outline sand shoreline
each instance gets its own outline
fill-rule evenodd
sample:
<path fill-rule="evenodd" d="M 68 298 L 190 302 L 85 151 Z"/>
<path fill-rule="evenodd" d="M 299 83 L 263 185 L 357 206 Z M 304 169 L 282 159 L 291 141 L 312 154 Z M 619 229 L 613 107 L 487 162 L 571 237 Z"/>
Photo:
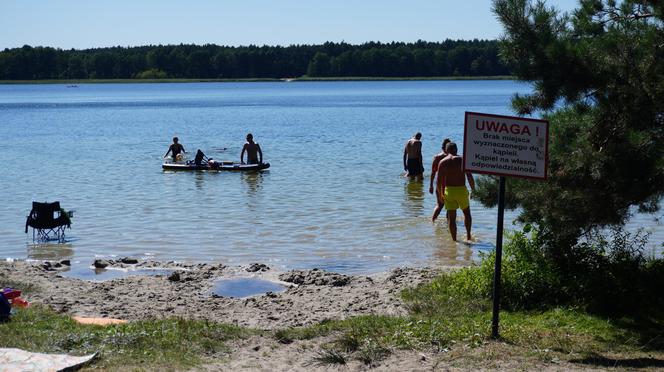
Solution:
<path fill-rule="evenodd" d="M 171 274 L 129 276 L 102 281 L 91 281 L 60 276 L 68 265 L 50 261 L 42 262 L 15 261 L 0 263 L 0 286 L 9 284 L 28 290 L 25 297 L 28 301 L 48 306 L 59 312 L 73 316 L 115 318 L 131 321 L 178 317 L 190 319 L 202 319 L 258 329 L 267 332 L 244 339 L 230 341 L 228 353 L 205 359 L 194 370 L 234 371 L 239 370 L 272 371 L 353 370 L 402 371 L 491 369 L 592 370 L 589 366 L 562 362 L 549 363 L 534 357 L 515 346 L 500 342 L 487 342 L 476 348 L 461 344 L 443 351 L 434 349 L 412 350 L 393 349 L 384 359 L 369 365 L 357 359 L 349 359 L 344 367 L 317 363 L 322 351 L 337 335 L 332 334 L 311 339 L 282 342 L 273 336 L 273 331 L 316 324 L 325 320 L 336 320 L 365 315 L 404 316 L 408 310 L 400 295 L 402 290 L 430 280 L 442 272 L 454 268 L 399 268 L 372 275 L 343 275 L 316 269 L 306 270 L 276 271 L 259 264 L 244 266 L 227 266 L 221 263 L 204 263 L 196 264 L 150 261 L 127 264 L 116 261 L 108 262 L 112 268 L 126 270 L 168 269 Z M 285 291 L 278 293 L 270 292 L 244 298 L 215 296 L 212 291 L 216 279 L 257 278 L 289 285 Z M 489 360 L 486 353 L 493 355 Z"/>
<path fill-rule="evenodd" d="M 131 276 L 97 282 L 60 276 L 68 266 L 49 261 L 43 262 L 14 261 L 0 263 L 0 282 L 30 285 L 30 292 L 25 296 L 30 302 L 51 306 L 54 310 L 74 316 L 116 318 L 130 321 L 176 317 L 192 319 L 203 319 L 270 331 L 292 327 L 308 326 L 322 321 L 369 314 L 392 315 L 404 315 L 408 312 L 400 296 L 401 290 L 432 278 L 441 270 L 429 268 L 400 268 L 373 275 L 343 275 L 316 269 L 308 270 L 276 271 L 259 264 L 244 266 L 229 266 L 219 263 L 190 264 L 170 262 L 140 262 L 136 264 L 111 263 L 112 268 L 129 270 L 160 269 L 174 270 L 179 275 Z M 321 365 L 314 363 L 324 344 L 331 341 L 332 336 L 282 343 L 273 337 L 263 335 L 231 342 L 228 357 L 206 361 L 195 370 L 233 371 L 237 370 L 284 371 L 337 370 L 338 367 Z M 251 277 L 282 283 L 290 287 L 279 293 L 266 293 L 245 298 L 219 297 L 210 292 L 216 279 Z M 359 361 L 349 361 L 344 368 L 348 370 L 431 370 L 437 363 L 433 353 L 397 350 L 378 365 L 369 366 Z"/>
<path fill-rule="evenodd" d="M 162 275 L 136 275 L 101 281 L 84 280 L 61 276 L 68 267 L 48 261 L 38 262 L 15 261 L 0 263 L 0 277 L 16 283 L 30 283 L 35 289 L 25 298 L 29 301 L 47 305 L 60 312 L 78 316 L 101 317 L 135 320 L 176 317 L 211 320 L 266 330 L 313 325 L 323 320 L 342 319 L 353 316 L 373 314 L 384 315 L 405 315 L 407 311 L 399 295 L 402 290 L 432 278 L 442 269 L 424 268 L 399 268 L 386 272 L 368 275 L 343 275 L 316 269 L 278 272 L 264 265 L 229 266 L 219 263 L 204 263 L 196 264 L 148 261 L 130 265 L 111 260 L 108 268 L 123 269 L 130 273 L 134 270 L 163 269 L 176 271 L 178 276 Z M 214 294 L 212 290 L 217 280 L 230 278 L 255 278 L 276 282 L 288 287 L 285 291 L 277 293 L 269 292 L 243 298 L 225 297 Z"/>

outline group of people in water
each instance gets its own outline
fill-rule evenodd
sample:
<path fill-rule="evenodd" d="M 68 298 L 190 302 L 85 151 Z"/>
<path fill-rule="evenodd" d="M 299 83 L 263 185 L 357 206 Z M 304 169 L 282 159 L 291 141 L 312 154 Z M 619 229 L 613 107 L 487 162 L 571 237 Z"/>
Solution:
<path fill-rule="evenodd" d="M 245 164 L 244 158 L 245 152 L 247 155 L 247 160 L 246 164 L 263 164 L 263 155 L 259 143 L 254 142 L 252 133 L 248 133 L 246 136 L 246 142 L 243 146 L 240 156 L 240 160 L 242 164 Z M 173 142 L 169 147 L 163 158 L 167 158 L 170 153 L 173 162 L 183 161 L 183 157 L 186 152 L 182 144 L 179 143 L 179 137 L 173 137 Z M 210 162 L 213 159 L 209 159 Z"/>
<path fill-rule="evenodd" d="M 468 172 L 464 172 L 462 156 L 458 155 L 457 145 L 446 137 L 442 143 L 442 151 L 433 157 L 431 167 L 431 175 L 429 185 L 429 193 L 436 195 L 437 202 L 432 215 L 432 221 L 435 222 L 442 210 L 446 210 L 447 221 L 452 239 L 457 241 L 456 211 L 460 208 L 464 216 L 464 222 L 468 241 L 472 241 L 471 232 L 472 219 L 469 202 L 470 196 L 465 183 L 467 178 L 471 191 L 475 191 L 475 183 L 472 174 Z M 421 133 L 417 132 L 405 145 L 403 156 L 403 164 L 407 177 L 422 182 L 425 170 L 423 163 Z M 263 164 L 263 155 L 259 144 L 254 142 L 252 133 L 248 133 L 240 155 L 240 162 L 244 164 L 244 155 L 247 154 L 247 164 Z M 174 162 L 182 161 L 185 150 L 178 137 L 174 137 L 173 142 L 164 156 L 165 159 L 170 153 Z"/>
<path fill-rule="evenodd" d="M 446 211 L 448 225 L 452 240 L 457 241 L 456 209 L 460 209 L 464 215 L 464 222 L 468 241 L 472 241 L 471 232 L 472 219 L 469 202 L 470 196 L 465 184 L 466 178 L 472 191 L 475 192 L 475 183 L 472 174 L 468 172 L 464 172 L 462 156 L 458 155 L 458 148 L 456 144 L 446 137 L 442 143 L 442 151 L 434 156 L 432 161 L 429 188 L 429 193 L 436 195 L 437 203 L 434 209 L 432 217 L 434 223 L 444 207 Z M 403 160 L 404 169 L 408 177 L 417 181 L 422 182 L 425 170 L 423 164 L 421 134 L 419 132 L 407 141 L 404 149 Z M 434 179 L 436 184 L 434 189 Z"/>

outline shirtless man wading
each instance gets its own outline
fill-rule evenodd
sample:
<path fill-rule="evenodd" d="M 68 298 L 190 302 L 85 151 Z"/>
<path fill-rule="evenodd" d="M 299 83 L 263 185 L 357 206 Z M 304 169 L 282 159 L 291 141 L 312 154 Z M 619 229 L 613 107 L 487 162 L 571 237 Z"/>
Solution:
<path fill-rule="evenodd" d="M 467 178 L 472 191 L 475 191 L 475 186 L 474 179 L 471 173 L 464 173 L 463 168 L 463 161 L 462 157 L 457 155 L 457 146 L 454 142 L 450 142 L 446 147 L 448 155 L 440 161 L 438 166 L 436 194 L 439 205 L 443 204 L 447 212 L 447 217 L 449 229 L 453 240 L 457 241 L 456 209 L 460 208 L 464 215 L 464 224 L 466 228 L 468 241 L 472 240 L 471 235 L 471 231 L 472 219 L 469 204 L 469 194 L 465 184 L 465 179 Z"/>
<path fill-rule="evenodd" d="M 421 133 L 418 133 L 406 143 L 404 150 L 403 159 L 404 169 L 407 173 L 407 177 L 422 179 L 424 171 L 421 149 L 422 148 Z"/>
<path fill-rule="evenodd" d="M 439 162 L 445 157 L 447 156 L 447 152 L 445 150 L 447 144 L 451 142 L 450 138 L 445 138 L 442 143 L 441 147 L 442 151 L 434 156 L 432 161 L 429 192 L 430 194 L 434 194 L 434 188 L 433 184 L 437 174 Z M 438 200 L 438 202 L 436 206 L 432 217 L 432 221 L 435 221 L 442 210 L 444 206 L 442 200 Z"/>
<path fill-rule="evenodd" d="M 450 138 L 445 138 L 442 143 L 441 149 L 442 149 L 440 153 L 434 155 L 432 162 L 430 182 L 429 193 L 432 194 L 434 193 L 434 189 L 433 184 L 437 173 L 439 162 L 448 154 L 445 150 L 447 144 L 451 142 Z"/>
<path fill-rule="evenodd" d="M 245 151 L 247 154 L 247 164 L 262 164 L 263 157 L 261 149 L 259 145 L 253 141 L 253 136 L 250 132 L 246 137 L 247 142 L 244 145 L 241 152 L 241 163 L 244 163 L 244 157 Z"/>

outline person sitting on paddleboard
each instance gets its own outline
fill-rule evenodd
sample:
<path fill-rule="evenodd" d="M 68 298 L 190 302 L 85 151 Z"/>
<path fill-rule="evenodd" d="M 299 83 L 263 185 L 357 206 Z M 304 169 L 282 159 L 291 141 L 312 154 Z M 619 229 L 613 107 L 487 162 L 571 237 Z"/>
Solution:
<path fill-rule="evenodd" d="M 247 164 L 263 164 L 262 157 L 263 159 L 262 151 L 259 144 L 255 143 L 253 140 L 253 135 L 249 132 L 246 137 L 247 142 L 243 146 L 241 154 L 241 163 L 244 164 L 244 155 L 247 151 Z"/>
<path fill-rule="evenodd" d="M 173 144 L 170 145 L 168 150 L 164 157 L 165 158 L 167 157 L 170 152 L 172 155 L 173 162 L 175 162 L 179 160 L 182 160 L 182 153 L 187 153 L 182 145 L 177 142 L 179 141 L 178 137 L 173 137 Z"/>

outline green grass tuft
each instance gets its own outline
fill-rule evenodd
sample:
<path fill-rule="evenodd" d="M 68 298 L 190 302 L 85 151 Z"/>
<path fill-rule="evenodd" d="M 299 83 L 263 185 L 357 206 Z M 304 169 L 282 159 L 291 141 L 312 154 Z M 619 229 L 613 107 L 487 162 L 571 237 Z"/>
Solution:
<path fill-rule="evenodd" d="M 345 365 L 347 362 L 346 358 L 344 354 L 334 349 L 324 349 L 319 351 L 317 356 L 314 359 L 312 364 L 319 365 Z"/>
<path fill-rule="evenodd" d="M 356 354 L 356 358 L 365 364 L 369 366 L 375 366 L 381 361 L 385 358 L 391 354 L 390 350 L 383 344 L 379 341 L 375 339 L 371 338 L 365 338 Z"/>
<path fill-rule="evenodd" d="M 256 332 L 234 326 L 199 320 L 167 319 L 132 322 L 126 324 L 106 326 L 82 325 L 68 317 L 41 306 L 33 306 L 18 312 L 9 323 L 0 324 L 0 334 L 6 335 L 0 339 L 0 347 L 19 348 L 30 351 L 81 355 L 100 351 L 100 357 L 95 366 L 103 368 L 133 367 L 168 368 L 185 368 L 193 366 L 200 362 L 206 357 L 218 356 L 227 353 L 225 341 L 246 337 Z"/>
<path fill-rule="evenodd" d="M 339 322 L 333 321 L 324 321 L 320 323 L 309 327 L 291 328 L 281 329 L 274 332 L 274 337 L 280 342 L 286 344 L 293 342 L 295 340 L 307 340 L 328 335 L 333 331 L 341 328 Z"/>

